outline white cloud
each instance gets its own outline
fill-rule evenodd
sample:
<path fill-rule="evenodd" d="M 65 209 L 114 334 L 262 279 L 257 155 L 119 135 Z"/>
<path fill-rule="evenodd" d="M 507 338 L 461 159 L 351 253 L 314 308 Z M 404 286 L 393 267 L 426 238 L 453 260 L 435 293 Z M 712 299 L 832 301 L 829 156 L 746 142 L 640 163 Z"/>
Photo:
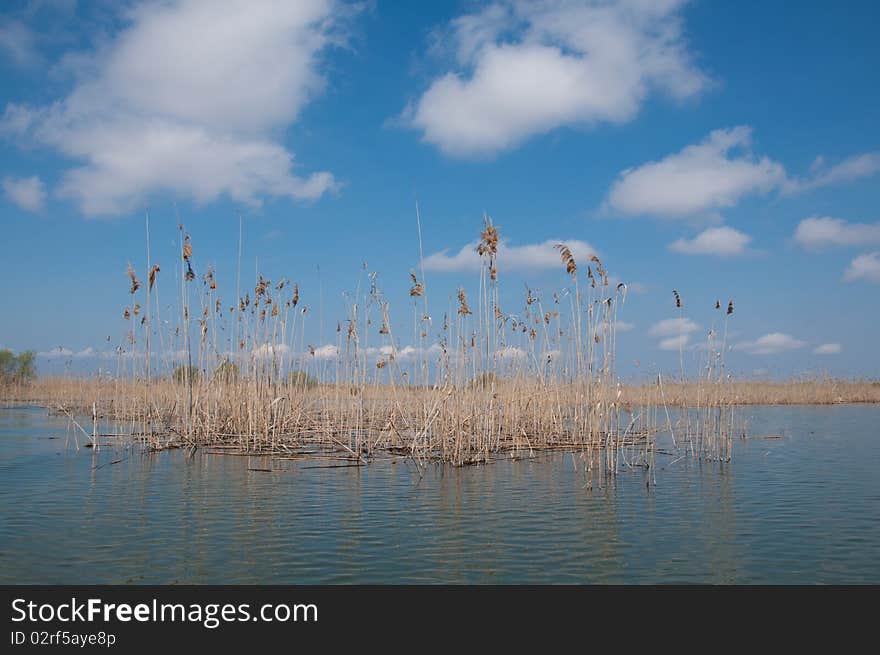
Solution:
<path fill-rule="evenodd" d="M 544 242 L 519 246 L 510 246 L 503 239 L 498 243 L 497 264 L 499 271 L 512 270 L 531 270 L 562 269 L 560 254 L 556 247 L 561 242 L 569 247 L 577 262 L 586 264 L 591 256 L 597 254 L 596 249 L 583 240 L 565 240 L 551 239 Z M 448 249 L 432 254 L 425 258 L 423 263 L 425 271 L 446 272 L 479 271 L 481 265 L 480 258 L 476 251 L 477 242 L 465 245 L 456 254 L 448 255 Z"/>
<path fill-rule="evenodd" d="M 545 362 L 551 362 L 557 359 L 561 356 L 561 351 L 557 349 L 550 349 L 552 350 L 543 351 L 541 354 L 541 360 Z"/>
<path fill-rule="evenodd" d="M 361 349 L 360 353 L 365 355 L 368 357 L 387 356 L 391 355 L 395 351 L 391 345 L 384 345 L 379 347 L 369 347 Z"/>
<path fill-rule="evenodd" d="M 314 349 L 314 358 L 321 360 L 335 359 L 338 355 L 339 351 L 338 347 L 332 344 L 326 344 Z"/>
<path fill-rule="evenodd" d="M 735 205 L 743 196 L 766 193 L 784 184 L 787 178 L 784 166 L 766 157 L 758 159 L 750 153 L 751 127 L 741 126 L 730 129 L 715 130 L 699 144 L 687 146 L 682 150 L 663 159 L 622 171 L 612 187 L 606 202 L 607 207 L 619 213 L 637 215 L 642 214 L 678 218 L 711 213 Z"/>
<path fill-rule="evenodd" d="M 794 240 L 807 249 L 818 249 L 824 246 L 837 245 L 841 246 L 880 243 L 880 223 L 851 223 L 839 218 L 827 217 L 811 217 L 800 221 L 794 233 Z"/>
<path fill-rule="evenodd" d="M 48 351 L 43 351 L 36 353 L 39 357 L 48 359 L 57 358 L 72 359 L 70 358 L 81 359 L 101 358 L 106 359 L 117 357 L 117 352 L 100 352 L 90 346 L 75 352 L 71 349 L 63 346 L 60 346 Z"/>
<path fill-rule="evenodd" d="M 23 134 L 33 127 L 39 113 L 25 106 L 12 104 L 7 104 L 0 122 L 0 136 L 9 137 Z"/>
<path fill-rule="evenodd" d="M 402 362 L 412 361 L 419 355 L 430 351 L 430 349 L 424 350 L 409 345 L 401 347 L 395 348 L 390 345 L 384 345 L 380 347 L 371 347 L 367 348 L 362 351 L 369 357 L 376 357 L 380 356 L 385 357 L 394 356 L 395 360 Z"/>
<path fill-rule="evenodd" d="M 776 354 L 801 348 L 805 346 L 807 342 L 796 339 L 788 334 L 775 332 L 765 335 L 753 341 L 743 342 L 737 345 L 737 348 L 751 354 L 760 355 Z"/>
<path fill-rule="evenodd" d="M 821 158 L 817 159 L 809 176 L 801 179 L 790 177 L 783 165 L 765 156 L 759 158 L 750 151 L 752 130 L 748 125 L 712 131 L 701 143 L 691 145 L 662 159 L 621 171 L 610 191 L 604 207 L 621 214 L 638 215 L 653 215 L 671 218 L 685 218 L 717 214 L 720 210 L 734 206 L 744 197 L 776 191 L 785 194 L 799 193 L 816 188 L 850 181 L 875 174 L 880 168 L 880 152 L 871 152 L 853 156 L 831 167 L 826 167 Z"/>
<path fill-rule="evenodd" d="M 414 360 L 420 352 L 420 350 L 409 345 L 404 347 L 397 350 L 395 354 L 396 359 L 401 362 L 406 362 Z"/>
<path fill-rule="evenodd" d="M 635 328 L 634 324 L 626 321 L 618 320 L 615 324 L 616 331 L 621 332 L 631 331 Z"/>
<path fill-rule="evenodd" d="M 678 336 L 662 339 L 659 343 L 659 349 L 664 350 L 675 351 L 688 345 L 691 336 L 687 334 L 682 334 Z"/>
<path fill-rule="evenodd" d="M 476 251 L 477 242 L 473 242 L 464 246 L 456 253 L 452 255 L 448 254 L 450 249 L 443 249 L 424 258 L 423 265 L 426 271 L 448 272 L 461 271 L 477 271 L 480 267 L 480 259 Z"/>
<path fill-rule="evenodd" d="M 707 79 L 693 64 L 682 35 L 680 11 L 684 1 L 644 2 L 637 0 L 577 3 L 559 0 L 538 3 L 521 0 L 499 0 L 480 12 L 457 17 L 439 40 L 452 44 L 459 69 L 435 79 L 422 96 L 404 111 L 404 120 L 423 133 L 423 139 L 453 156 L 488 155 L 515 146 L 530 137 L 564 126 L 625 122 L 633 119 L 648 96 L 655 90 L 676 99 L 691 98 L 707 86 Z"/>
<path fill-rule="evenodd" d="M 276 344 L 268 343 L 269 342 L 259 345 L 253 349 L 253 355 L 258 359 L 273 359 L 284 355 L 289 352 L 290 349 L 288 345 L 283 343 Z"/>
<path fill-rule="evenodd" d="M 692 239 L 679 239 L 669 245 L 671 250 L 686 254 L 703 254 L 727 256 L 739 255 L 744 253 L 751 239 L 749 235 L 728 226 L 708 228 Z"/>
<path fill-rule="evenodd" d="M 414 361 L 421 356 L 434 356 L 441 352 L 440 345 L 435 343 L 426 348 L 411 346 L 393 347 L 389 344 L 358 349 L 358 355 L 363 356 L 372 362 L 381 358 L 389 358 L 393 355 L 395 361 L 402 364 Z M 332 344 L 326 344 L 319 347 L 314 348 L 314 358 L 320 360 L 332 360 L 337 358 L 341 353 L 339 348 Z M 311 356 L 311 352 L 306 352 L 305 356 Z M 352 348 L 350 354 L 354 352 Z"/>
<path fill-rule="evenodd" d="M 880 171 L 880 152 L 870 152 L 852 156 L 831 167 L 825 167 L 823 157 L 817 158 L 811 171 L 812 177 L 802 180 L 792 180 L 787 188 L 787 192 L 798 192 L 831 185 L 849 182 L 865 177 L 869 177 Z"/>
<path fill-rule="evenodd" d="M 397 361 L 402 363 L 415 361 L 419 357 L 431 357 L 440 354 L 442 350 L 437 342 L 425 348 L 408 345 L 401 348 L 397 348 L 394 354 Z"/>
<path fill-rule="evenodd" d="M 68 358 L 73 356 L 74 352 L 70 349 L 62 346 L 58 346 L 58 347 L 48 351 L 42 351 L 37 353 L 38 357 L 48 358 L 55 357 Z"/>
<path fill-rule="evenodd" d="M 496 355 L 501 359 L 506 360 L 518 360 L 524 358 L 527 354 L 525 350 L 517 347 L 508 345 L 500 348 L 496 351 Z"/>
<path fill-rule="evenodd" d="M 640 282 L 626 282 L 627 289 L 627 293 L 644 294 L 648 293 L 649 289 L 648 285 Z M 616 279 L 612 276 L 610 281 L 615 286 L 622 280 Z"/>
<path fill-rule="evenodd" d="M 693 332 L 697 331 L 700 326 L 689 318 L 680 317 L 662 320 L 652 326 L 648 331 L 649 336 L 660 338 L 660 341 L 658 345 L 661 350 L 678 350 L 688 345 Z"/>
<path fill-rule="evenodd" d="M 875 283 L 880 284 L 880 251 L 860 255 L 852 260 L 845 272 L 844 277 L 845 281 L 850 281 L 863 280 Z"/>
<path fill-rule="evenodd" d="M 317 60 L 324 49 L 338 40 L 339 17 L 352 13 L 331 0 L 276 1 L 255 3 L 239 0 L 225 3 L 222 10 L 209 0 L 187 0 L 177 3 L 144 3 L 127 14 L 126 26 L 104 45 L 77 60 L 75 86 L 68 96 L 42 108 L 7 106 L 3 128 L 7 133 L 18 131 L 80 163 L 65 174 L 58 192 L 75 200 L 87 215 L 111 215 L 125 212 L 155 193 L 169 192 L 205 203 L 225 194 L 240 202 L 257 203 L 265 194 L 312 200 L 335 186 L 332 175 L 323 171 L 303 178 L 294 173 L 294 155 L 276 140 L 297 118 L 304 105 L 324 87 Z"/>
<path fill-rule="evenodd" d="M 839 354 L 842 350 L 842 346 L 838 343 L 827 343 L 819 346 L 815 348 L 813 352 L 816 354 L 824 355 Z"/>
<path fill-rule="evenodd" d="M 40 56 L 36 48 L 34 35 L 32 31 L 20 21 L 12 19 L 0 19 L 0 53 L 11 60 L 15 64 L 24 68 L 40 61 Z"/>
<path fill-rule="evenodd" d="M 38 176 L 34 176 L 26 178 L 18 178 L 8 177 L 4 178 L 2 184 L 3 190 L 8 199 L 21 208 L 30 212 L 39 212 L 44 209 L 47 196 L 44 183 Z"/>
<path fill-rule="evenodd" d="M 690 319 L 682 317 L 683 318 L 674 318 L 662 320 L 651 327 L 648 332 L 649 336 L 664 338 L 690 334 L 699 329 L 699 325 Z"/>

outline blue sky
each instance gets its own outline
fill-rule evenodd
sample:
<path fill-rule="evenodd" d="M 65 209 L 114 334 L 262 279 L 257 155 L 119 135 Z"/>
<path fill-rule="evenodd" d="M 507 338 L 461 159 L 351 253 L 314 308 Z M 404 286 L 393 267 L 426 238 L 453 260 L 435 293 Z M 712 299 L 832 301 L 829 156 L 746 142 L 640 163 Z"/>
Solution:
<path fill-rule="evenodd" d="M 408 273 L 420 261 L 415 206 L 420 205 L 428 293 L 439 313 L 459 286 L 474 290 L 478 280 L 469 246 L 477 239 L 484 211 L 501 227 L 502 301 L 519 305 L 524 283 L 548 293 L 567 284 L 552 243 L 569 241 L 581 258 L 598 251 L 610 273 L 630 286 L 618 348 L 622 374 L 633 377 L 650 368 L 677 369 L 681 335 L 687 351 L 706 337 L 716 300 L 734 299 L 731 366 L 739 375 L 787 375 L 814 372 L 877 377 L 880 363 L 876 342 L 880 285 L 880 95 L 877 3 L 848 3 L 718 2 L 374 3 L 310 2 L 71 2 L 5 2 L 0 17 L 0 159 L 2 244 L 0 346 L 40 351 L 44 372 L 71 358 L 87 368 L 126 332 L 121 309 L 129 302 L 126 266 L 145 267 L 144 213 L 150 207 L 152 257 L 170 280 L 179 258 L 178 221 L 191 233 L 198 272 L 214 265 L 221 288 L 233 288 L 241 215 L 245 273 L 298 281 L 304 301 L 321 313 L 308 323 L 309 343 L 327 343 L 366 262 L 375 271 L 403 326 L 409 314 Z M 671 327 L 674 288 L 682 293 L 686 321 Z"/>

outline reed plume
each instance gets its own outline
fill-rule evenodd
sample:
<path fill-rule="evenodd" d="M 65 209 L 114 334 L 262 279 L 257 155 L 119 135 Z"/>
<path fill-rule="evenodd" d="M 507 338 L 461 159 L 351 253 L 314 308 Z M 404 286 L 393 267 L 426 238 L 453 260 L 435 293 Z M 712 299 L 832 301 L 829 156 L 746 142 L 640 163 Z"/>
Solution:
<path fill-rule="evenodd" d="M 127 269 L 127 274 L 130 279 L 131 284 L 130 289 L 130 294 L 135 294 L 141 286 L 141 282 L 136 278 L 136 274 L 134 269 L 129 262 Z"/>
<path fill-rule="evenodd" d="M 465 293 L 463 289 L 459 289 L 458 294 L 459 307 L 458 312 L 459 315 L 468 315 L 472 314 L 472 312 L 468 305 L 467 300 Z"/>
<path fill-rule="evenodd" d="M 565 265 L 566 272 L 574 278 L 576 278 L 577 270 L 577 265 L 574 257 L 570 249 L 564 243 L 560 243 L 555 246 L 560 253 L 562 263 Z"/>
<path fill-rule="evenodd" d="M 161 271 L 159 265 L 154 265 L 149 269 L 148 282 L 148 291 L 151 292 L 156 278 L 157 273 Z"/>

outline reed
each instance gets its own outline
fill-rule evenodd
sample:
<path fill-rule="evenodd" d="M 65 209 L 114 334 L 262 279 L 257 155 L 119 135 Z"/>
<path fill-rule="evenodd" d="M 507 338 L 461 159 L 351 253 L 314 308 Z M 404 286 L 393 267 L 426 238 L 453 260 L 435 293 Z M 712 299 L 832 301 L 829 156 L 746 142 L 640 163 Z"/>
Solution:
<path fill-rule="evenodd" d="M 4 385 L 3 400 L 42 401 L 72 415 L 78 412 L 114 420 L 153 449 L 182 447 L 293 458 L 328 452 L 357 466 L 379 456 L 407 457 L 421 466 L 432 460 L 459 465 L 488 462 L 500 456 L 525 457 L 542 450 L 564 449 L 590 454 L 582 460 L 589 477 L 630 469 L 652 470 L 659 435 L 670 433 L 676 448 L 697 458 L 724 462 L 731 457 L 730 441 L 736 430 L 733 408 L 746 402 L 840 397 L 878 400 L 880 393 L 871 385 L 835 383 L 828 397 L 829 382 L 774 385 L 732 382 L 725 369 L 726 335 L 734 304 L 716 303 L 719 318 L 709 335 L 705 368 L 695 380 L 677 379 L 659 378 L 645 385 L 624 384 L 616 372 L 616 324 L 628 296 L 626 284 L 611 285 L 609 273 L 598 257 L 578 263 L 567 244 L 557 244 L 566 287 L 548 297 L 528 288 L 515 312 L 502 310 L 498 258 L 500 228 L 485 216 L 477 250 L 481 263 L 477 296 L 471 300 L 461 288 L 444 313 L 432 314 L 423 266 L 408 277 L 412 342 L 403 348 L 393 332 L 392 302 L 383 291 L 376 272 L 364 269 L 356 290 L 347 296 L 347 312 L 337 323 L 335 344 L 319 347 L 304 341 L 310 313 L 298 284 L 284 278 L 274 282 L 257 273 L 254 286 L 241 293 L 240 263 L 232 302 L 222 300 L 223 285 L 211 268 L 197 275 L 198 251 L 192 237 L 179 225 L 179 268 L 175 310 L 160 305 L 160 267 L 149 260 L 149 220 L 147 216 L 147 285 L 131 265 L 126 270 L 130 303 L 123 309 L 127 332 L 112 375 L 85 379 L 44 378 L 31 385 Z M 675 290 L 675 304 L 680 310 L 683 299 Z"/>

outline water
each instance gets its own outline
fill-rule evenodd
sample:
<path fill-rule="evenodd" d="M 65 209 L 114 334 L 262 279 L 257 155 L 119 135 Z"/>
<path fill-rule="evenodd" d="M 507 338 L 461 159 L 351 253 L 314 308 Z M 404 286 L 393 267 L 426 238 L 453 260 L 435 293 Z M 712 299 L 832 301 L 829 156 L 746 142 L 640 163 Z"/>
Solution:
<path fill-rule="evenodd" d="M 623 473 L 612 486 L 588 489 L 570 454 L 466 468 L 430 467 L 421 479 L 412 464 L 381 462 L 362 468 L 306 468 L 315 462 L 293 463 L 280 473 L 247 470 L 280 465 L 261 458 L 185 454 L 179 450 L 153 454 L 123 448 L 75 449 L 75 434 L 66 421 L 34 408 L 0 409 L 0 583 L 838 583 L 880 583 L 880 443 L 880 406 L 743 408 L 753 435 L 783 434 L 784 440 L 736 440 L 733 462 L 722 466 L 658 456 L 657 487 L 646 488 L 644 471 Z"/>

